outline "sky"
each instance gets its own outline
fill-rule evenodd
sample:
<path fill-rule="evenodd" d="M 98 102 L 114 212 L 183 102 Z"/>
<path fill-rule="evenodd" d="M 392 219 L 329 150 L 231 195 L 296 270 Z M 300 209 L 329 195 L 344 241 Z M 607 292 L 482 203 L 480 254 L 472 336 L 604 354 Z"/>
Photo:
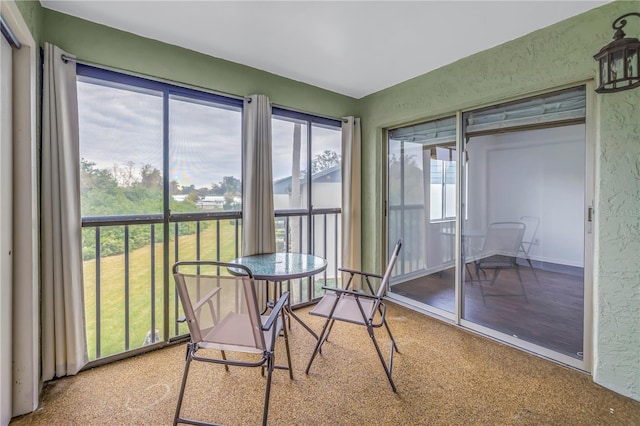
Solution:
<path fill-rule="evenodd" d="M 97 168 L 113 170 L 114 164 L 121 168 L 133 161 L 136 172 L 146 163 L 162 170 L 162 97 L 159 92 L 126 90 L 79 80 L 78 87 L 80 141 L 80 157 L 96 164 Z M 170 101 L 169 135 L 170 139 L 170 179 L 176 179 L 182 186 L 210 187 L 212 183 L 220 182 L 224 176 L 233 176 L 239 179 L 241 167 L 241 109 L 213 107 L 209 104 L 186 101 L 174 97 Z M 274 180 L 291 175 L 293 128 L 293 122 L 277 119 L 272 120 Z M 313 126 L 313 157 L 327 149 L 339 152 L 341 144 L 340 131 Z M 306 126 L 302 126 L 303 152 L 306 148 Z M 303 154 L 302 162 L 307 160 Z"/>

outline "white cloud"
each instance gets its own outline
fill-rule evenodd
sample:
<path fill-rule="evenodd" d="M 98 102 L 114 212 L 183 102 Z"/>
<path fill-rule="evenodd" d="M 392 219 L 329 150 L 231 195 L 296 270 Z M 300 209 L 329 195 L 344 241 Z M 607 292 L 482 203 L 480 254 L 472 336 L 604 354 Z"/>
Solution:
<path fill-rule="evenodd" d="M 163 147 L 162 125 L 163 109 L 163 97 L 150 91 L 140 92 L 81 81 L 78 86 L 80 133 L 80 156 L 86 160 L 96 163 L 97 167 L 111 170 L 114 165 L 124 166 L 133 161 L 137 170 L 146 163 L 162 171 Z M 169 107 L 169 177 L 176 180 L 182 185 L 208 186 L 221 181 L 224 176 L 233 176 L 240 179 L 241 171 L 241 110 L 232 108 L 224 108 L 203 102 L 192 102 L 179 98 L 170 98 Z M 273 146 L 273 179 L 291 176 L 294 122 L 275 118 L 272 122 Z M 313 158 L 327 149 L 340 152 L 340 131 L 317 126 L 312 126 Z M 307 155 L 307 126 L 302 124 L 301 170 L 306 169 Z"/>

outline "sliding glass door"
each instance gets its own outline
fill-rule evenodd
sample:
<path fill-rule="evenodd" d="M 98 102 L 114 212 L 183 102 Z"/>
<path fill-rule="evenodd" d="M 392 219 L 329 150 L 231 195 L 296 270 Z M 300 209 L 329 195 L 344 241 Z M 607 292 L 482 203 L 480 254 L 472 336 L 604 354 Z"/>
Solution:
<path fill-rule="evenodd" d="M 589 317 L 592 243 L 591 228 L 592 173 L 585 118 L 587 98 L 584 86 L 459 114 L 459 122 L 453 117 L 390 130 L 388 139 L 387 200 L 387 241 L 390 246 L 399 238 L 406 240 L 401 258 L 391 282 L 389 297 L 399 302 L 448 319 L 462 326 L 579 368 L 590 369 L 590 361 L 585 353 Z"/>
<path fill-rule="evenodd" d="M 388 165 L 388 198 L 389 253 L 398 238 L 403 238 L 404 242 L 390 291 L 397 297 L 411 303 L 417 302 L 428 306 L 440 315 L 452 316 L 455 311 L 455 243 L 456 203 L 457 184 L 456 180 L 457 152 L 455 147 L 456 127 L 455 117 L 442 119 L 390 131 Z"/>
<path fill-rule="evenodd" d="M 580 360 L 583 352 L 584 292 L 585 155 L 585 125 L 580 125 L 470 137 L 465 144 L 468 159 L 463 197 L 468 204 L 461 234 L 475 235 L 465 239 L 465 267 L 462 314 L 464 320 L 508 335 L 515 340 L 536 344 Z"/>

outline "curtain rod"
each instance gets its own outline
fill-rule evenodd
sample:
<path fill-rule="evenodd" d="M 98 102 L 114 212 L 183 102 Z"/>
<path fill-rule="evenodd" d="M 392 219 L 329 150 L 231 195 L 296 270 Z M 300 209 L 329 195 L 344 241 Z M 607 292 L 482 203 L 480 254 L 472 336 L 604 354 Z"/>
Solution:
<path fill-rule="evenodd" d="M 132 75 L 151 79 L 156 81 L 161 80 L 156 77 L 144 74 L 109 66 L 79 59 L 62 54 L 61 57 L 64 63 L 73 62 L 84 65 L 86 65 L 104 69 L 122 72 Z M 216 91 L 196 86 L 187 85 L 185 86 L 190 87 L 216 94 L 237 99 L 249 98 L 249 102 L 251 102 L 251 98 L 247 96 L 239 96 L 223 92 Z M 345 123 L 349 121 L 345 118 L 338 119 L 333 117 L 323 117 L 335 120 L 339 120 Z M 297 110 L 283 106 L 272 104 L 274 106 L 293 111 Z M 184 86 L 186 85 L 169 80 L 164 80 L 180 86 Z M 305 114 L 309 114 L 308 112 L 298 111 Z M 354 119 L 354 125 L 356 124 Z"/>
<path fill-rule="evenodd" d="M 212 90 L 207 88 L 178 82 L 168 79 L 164 79 L 159 77 L 124 69 L 105 65 L 80 59 L 61 54 L 61 58 L 64 63 L 72 62 L 83 65 L 86 65 L 98 68 L 122 73 L 136 77 L 143 78 L 162 83 L 175 85 L 181 87 L 197 90 L 234 99 L 242 99 L 245 97 L 224 92 Z"/>
<path fill-rule="evenodd" d="M 0 28 L 1 32 L 10 44 L 14 46 L 16 49 L 20 49 L 22 47 L 20 42 L 8 25 L 2 16 L 0 14 Z"/>

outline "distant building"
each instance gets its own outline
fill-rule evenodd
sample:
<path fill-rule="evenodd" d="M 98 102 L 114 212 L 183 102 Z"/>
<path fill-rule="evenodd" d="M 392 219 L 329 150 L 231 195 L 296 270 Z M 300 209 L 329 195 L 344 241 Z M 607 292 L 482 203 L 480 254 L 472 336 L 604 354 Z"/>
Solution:
<path fill-rule="evenodd" d="M 315 208 L 330 207 L 335 207 L 341 204 L 340 198 L 341 184 L 341 165 L 335 166 L 321 171 L 313 175 L 313 204 Z M 292 177 L 288 176 L 274 181 L 274 206 L 276 210 L 283 209 L 287 209 L 306 206 L 306 190 L 307 180 L 305 175 L 300 181 L 301 197 L 299 206 L 291 206 L 291 199 Z"/>
<path fill-rule="evenodd" d="M 186 200 L 188 196 L 188 194 L 173 194 L 172 197 L 173 200 L 177 202 L 182 202 Z"/>
<path fill-rule="evenodd" d="M 203 196 L 205 197 L 200 197 L 200 199 L 196 201 L 196 207 L 200 208 L 204 210 L 220 210 L 224 208 L 226 200 L 225 196 Z M 241 205 L 242 200 L 240 196 L 233 197 L 233 204 L 237 206 Z"/>
<path fill-rule="evenodd" d="M 225 196 L 205 196 L 199 198 L 195 203 L 197 207 L 205 210 L 222 209 L 224 206 L 225 200 Z"/>
<path fill-rule="evenodd" d="M 312 175 L 313 186 L 312 191 L 313 203 L 313 209 L 336 208 L 341 206 L 342 181 L 341 183 L 341 166 L 337 165 Z M 341 256 L 340 247 L 335 237 L 340 234 L 341 223 L 339 214 L 331 214 L 315 216 L 317 220 L 313 220 L 314 235 L 325 235 L 324 239 L 317 239 L 312 249 L 313 253 L 325 253 L 326 248 L 338 247 L 338 253 L 332 254 L 326 254 L 328 264 L 327 271 L 337 270 L 335 260 Z M 299 245 L 304 248 L 306 243 L 306 238 L 309 222 L 294 220 L 285 221 L 284 218 L 276 218 L 276 243 L 278 250 L 297 250 Z M 307 177 L 300 178 L 300 196 L 296 199 L 292 195 L 292 177 L 288 176 L 274 181 L 274 210 L 303 209 L 307 208 Z M 288 241 L 290 247 L 285 247 Z M 290 230 L 288 236 L 286 229 Z"/>

